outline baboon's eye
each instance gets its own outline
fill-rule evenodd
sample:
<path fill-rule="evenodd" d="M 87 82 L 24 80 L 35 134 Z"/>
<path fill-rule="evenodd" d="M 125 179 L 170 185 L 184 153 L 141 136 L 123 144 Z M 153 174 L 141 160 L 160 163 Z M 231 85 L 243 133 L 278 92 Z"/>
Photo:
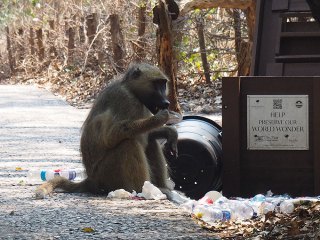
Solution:
<path fill-rule="evenodd" d="M 164 91 L 165 93 L 167 80 L 165 79 L 157 79 L 153 81 L 153 83 L 155 90 L 160 91 L 158 92 L 162 92 Z"/>

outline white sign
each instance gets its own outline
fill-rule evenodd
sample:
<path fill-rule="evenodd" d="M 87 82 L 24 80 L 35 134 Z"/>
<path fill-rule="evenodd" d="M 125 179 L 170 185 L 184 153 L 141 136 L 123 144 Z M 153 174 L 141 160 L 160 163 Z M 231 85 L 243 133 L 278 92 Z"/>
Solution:
<path fill-rule="evenodd" d="M 309 114 L 308 107 L 308 95 L 247 95 L 247 148 L 250 150 L 309 150 L 309 131 L 308 118 Z"/>

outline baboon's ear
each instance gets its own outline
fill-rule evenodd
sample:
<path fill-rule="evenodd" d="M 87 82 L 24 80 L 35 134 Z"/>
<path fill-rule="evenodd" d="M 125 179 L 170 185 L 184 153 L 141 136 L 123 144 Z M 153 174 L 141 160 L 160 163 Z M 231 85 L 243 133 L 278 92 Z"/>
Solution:
<path fill-rule="evenodd" d="M 140 77 L 142 72 L 141 71 L 138 67 L 134 69 L 132 75 L 133 78 L 136 78 Z"/>

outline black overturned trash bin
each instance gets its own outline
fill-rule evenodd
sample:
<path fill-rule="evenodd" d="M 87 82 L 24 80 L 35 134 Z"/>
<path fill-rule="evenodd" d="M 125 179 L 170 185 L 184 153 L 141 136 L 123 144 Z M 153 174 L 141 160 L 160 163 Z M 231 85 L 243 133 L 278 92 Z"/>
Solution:
<path fill-rule="evenodd" d="M 202 116 L 184 116 L 182 121 L 176 125 L 178 133 L 178 158 L 176 159 L 169 158 L 168 163 L 171 169 L 171 173 L 170 175 L 175 184 L 175 189 L 184 193 L 189 197 L 193 199 L 198 199 L 204 196 L 205 193 L 212 190 L 220 191 L 222 188 L 222 146 L 221 139 L 222 135 L 221 126 L 210 119 Z"/>

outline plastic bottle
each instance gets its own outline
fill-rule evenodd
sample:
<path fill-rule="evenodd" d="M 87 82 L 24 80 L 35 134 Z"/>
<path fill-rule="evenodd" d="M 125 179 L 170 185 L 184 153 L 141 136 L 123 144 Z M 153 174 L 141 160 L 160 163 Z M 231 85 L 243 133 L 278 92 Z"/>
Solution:
<path fill-rule="evenodd" d="M 263 204 L 266 201 L 266 197 L 262 194 L 259 194 L 255 195 L 252 199 L 251 197 L 250 205 L 253 209 L 254 210 L 254 214 L 258 216 L 262 215 L 264 213 Z"/>
<path fill-rule="evenodd" d="M 232 214 L 231 209 L 227 208 L 222 208 L 224 209 L 221 209 L 223 216 L 222 221 L 227 221 L 231 220 L 232 216 Z"/>
<path fill-rule="evenodd" d="M 80 169 L 58 169 L 54 170 L 50 169 L 30 170 L 28 171 L 27 176 L 29 180 L 38 181 L 40 180 L 45 181 L 52 179 L 56 176 L 61 176 L 66 178 L 69 180 L 81 180 L 85 178 L 86 176 L 85 171 L 86 170 L 78 168 Z"/>
<path fill-rule="evenodd" d="M 167 198 L 166 195 L 161 192 L 162 191 L 150 182 L 149 181 L 145 181 L 143 186 L 142 189 L 142 193 L 137 195 L 140 196 L 141 196 L 147 199 L 151 199 L 158 200 L 165 199 Z"/>
<path fill-rule="evenodd" d="M 223 221 L 229 221 L 231 219 L 232 215 L 232 211 L 230 207 L 230 200 L 223 196 L 219 198 L 214 202 L 213 206 L 221 210 L 223 214 L 222 222 Z"/>
<path fill-rule="evenodd" d="M 244 201 L 234 200 L 229 200 L 229 205 L 231 209 L 232 213 L 232 217 L 235 219 L 239 219 L 244 220 L 252 218 L 254 214 L 254 210 L 253 209 L 248 203 Z"/>
<path fill-rule="evenodd" d="M 198 204 L 200 205 L 196 205 L 193 210 L 193 214 L 194 214 L 199 218 L 200 218 L 204 221 L 209 223 L 212 222 L 219 221 L 223 220 L 224 216 L 224 215 L 223 211 L 217 208 L 208 205 L 204 205 Z"/>
<path fill-rule="evenodd" d="M 294 206 L 293 202 L 289 200 L 285 200 L 281 202 L 280 205 L 280 212 L 282 213 L 289 214 L 293 212 L 295 207 Z"/>

